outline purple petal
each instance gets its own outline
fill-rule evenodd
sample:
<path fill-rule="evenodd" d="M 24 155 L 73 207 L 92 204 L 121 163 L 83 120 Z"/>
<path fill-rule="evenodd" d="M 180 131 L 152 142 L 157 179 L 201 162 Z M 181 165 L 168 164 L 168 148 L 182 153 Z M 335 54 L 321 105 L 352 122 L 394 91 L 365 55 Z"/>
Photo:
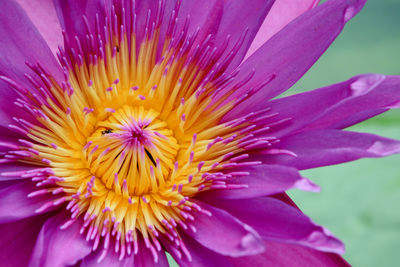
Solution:
<path fill-rule="evenodd" d="M 13 149 L 17 149 L 17 148 L 20 144 L 17 140 L 24 137 L 12 131 L 8 128 L 4 127 L 0 125 L 0 152 L 6 152 Z"/>
<path fill-rule="evenodd" d="M 357 79 L 349 86 L 352 93 L 353 97 L 339 103 L 333 106 L 307 126 L 304 130 L 330 128 L 336 128 L 338 129 L 345 128 L 381 113 L 391 108 L 400 108 L 400 76 L 366 75 L 356 76 Z"/>
<path fill-rule="evenodd" d="M 10 223 L 0 224 L 0 259 L 1 265 L 6 266 L 14 267 L 24 266 L 28 266 L 31 254 L 35 244 L 38 235 L 43 224 L 47 217 L 43 216 L 39 216 Z"/>
<path fill-rule="evenodd" d="M 77 44 L 73 41 L 76 35 L 82 40 L 85 38 L 86 32 L 86 28 L 83 17 L 84 16 L 86 17 L 89 24 L 89 29 L 94 32 L 95 26 L 95 22 L 96 14 L 99 14 L 99 16 L 104 16 L 104 6 L 103 1 L 95 0 L 84 0 L 80 1 L 70 0 L 53 0 L 57 15 L 62 29 L 65 31 L 67 40 L 68 41 L 75 46 Z"/>
<path fill-rule="evenodd" d="M 176 1 L 168 0 L 165 3 L 162 19 L 160 22 L 160 40 L 159 42 L 161 46 L 158 52 L 162 49 L 170 19 L 173 11 L 177 13 L 176 30 L 177 34 L 181 32 L 188 17 L 190 18 L 188 31 L 188 35 L 192 35 L 199 27 L 199 31 L 197 40 L 200 42 L 210 33 L 215 33 L 218 28 L 223 8 L 222 0 L 194 1 L 181 1 L 180 7 L 176 8 Z M 109 13 L 111 7 L 109 2 L 105 2 L 106 8 L 101 1 L 95 0 L 78 1 L 72 0 L 54 0 L 56 8 L 62 27 L 66 32 L 68 39 L 73 40 L 77 36 L 84 41 L 86 37 L 86 27 L 82 17 L 86 16 L 90 32 L 95 34 L 95 18 L 98 13 L 101 18 L 105 16 L 104 10 Z M 131 1 L 119 1 L 114 3 L 117 11 L 123 8 L 128 11 L 133 10 L 136 15 L 136 40 L 139 45 L 143 39 L 146 27 L 147 16 L 150 14 L 150 27 L 153 22 L 156 23 L 160 0 L 137 0 L 133 9 L 131 5 Z M 127 23 L 129 25 L 124 25 L 126 30 L 131 31 L 131 24 Z M 74 47 L 76 42 L 70 42 L 69 44 Z M 130 22 L 132 18 L 126 20 Z M 101 19 L 99 23 L 104 23 Z"/>
<path fill-rule="evenodd" d="M 370 158 L 387 156 L 396 153 L 400 153 L 400 142 L 395 140 L 390 139 L 370 134 L 360 133 L 347 131 L 326 129 L 324 130 L 309 131 L 286 137 L 281 139 L 281 142 L 277 146 L 278 150 L 280 148 L 292 151 L 298 157 L 293 157 L 284 155 L 268 156 L 262 156 L 263 160 L 270 163 L 280 164 L 295 167 L 300 170 L 342 163 L 355 160 L 366 157 Z"/>
<path fill-rule="evenodd" d="M 83 259 L 80 267 L 104 266 L 111 267 L 116 267 L 149 266 L 169 266 L 166 254 L 162 251 L 158 253 L 157 263 L 154 262 L 153 256 L 150 250 L 146 247 L 144 242 L 141 236 L 138 241 L 139 250 L 137 255 L 126 255 L 123 259 L 119 260 L 120 254 L 115 253 L 113 249 L 110 249 L 100 263 L 98 263 L 98 260 L 104 251 L 102 249 L 98 249 L 96 252 L 92 253 Z"/>
<path fill-rule="evenodd" d="M 259 90 L 247 100 L 236 106 L 224 117 L 224 121 L 234 118 L 251 110 L 257 110 L 265 107 L 266 101 L 280 94 L 292 86 L 315 62 L 336 38 L 343 28 L 346 22 L 359 12 L 366 0 L 339 0 L 337 1 L 329 1 L 304 13 L 276 34 L 240 66 L 241 71 L 237 77 L 238 80 L 245 79 L 255 69 L 255 73 L 252 80 L 243 87 L 235 92 L 231 97 L 236 98 L 246 93 L 250 88 L 258 86 L 262 88 Z M 271 79 L 271 74 L 274 79 L 265 85 L 262 82 Z"/>
<path fill-rule="evenodd" d="M 208 198 L 207 203 L 225 210 L 245 223 L 253 227 L 260 235 L 263 239 L 279 241 L 285 243 L 294 243 L 322 251 L 336 253 L 340 254 L 344 253 L 344 246 L 341 241 L 336 238 L 326 229 L 314 223 L 298 209 L 274 198 L 266 197 L 261 198 L 234 200 L 225 200 Z"/>
<path fill-rule="evenodd" d="M 54 55 L 58 50 L 58 46 L 63 44 L 63 39 L 60 24 L 54 7 L 53 0 L 17 0 L 17 1 L 25 11 L 33 23 L 46 41 Z"/>
<path fill-rule="evenodd" d="M 276 33 L 293 20 L 306 11 L 316 6 L 319 2 L 319 0 L 276 0 L 267 16 L 259 30 L 250 47 L 247 53 L 245 58 L 249 57 L 252 54 L 259 48 L 269 39 Z"/>
<path fill-rule="evenodd" d="M 60 230 L 60 226 L 68 220 L 68 216 L 63 211 L 46 221 L 41 230 L 37 239 L 30 263 L 29 267 L 49 267 L 68 266 L 73 265 L 86 256 L 91 252 L 91 247 L 90 245 L 79 232 L 81 225 L 79 220 L 64 230 Z"/>
<path fill-rule="evenodd" d="M 0 223 L 12 222 L 32 216 L 38 215 L 35 211 L 44 205 L 54 200 L 54 196 L 47 195 L 43 196 L 36 196 L 28 199 L 28 194 L 40 189 L 35 186 L 33 182 L 29 181 L 16 183 L 7 187 L 2 188 L 0 191 L 1 198 L 0 199 Z M 49 210 L 53 210 L 57 207 L 49 207 L 48 211 Z"/>
<path fill-rule="evenodd" d="M 79 267 L 90 267 L 95 266 L 120 267 L 128 267 L 135 266 L 134 263 L 134 257 L 133 255 L 127 256 L 123 259 L 120 262 L 119 257 L 120 255 L 115 253 L 112 249 L 109 250 L 106 255 L 101 261 L 100 264 L 98 261 L 101 256 L 102 251 L 103 252 L 101 248 L 100 248 L 95 252 L 91 253 L 83 259 Z"/>
<path fill-rule="evenodd" d="M 202 266 L 213 267 L 218 267 L 222 266 L 227 267 L 231 266 L 228 257 L 222 255 L 208 249 L 203 246 L 191 238 L 187 237 L 185 234 L 181 234 L 182 241 L 190 254 L 190 260 L 184 255 L 180 257 L 172 252 L 171 254 L 177 263 L 182 267 Z"/>
<path fill-rule="evenodd" d="M 253 0 L 250 5 L 249 2 L 245 0 L 235 0 L 233 1 L 225 1 L 222 19 L 216 36 L 215 42 L 217 46 L 223 44 L 229 34 L 230 38 L 230 45 L 227 49 L 226 56 L 230 51 L 230 50 L 247 30 L 247 34 L 240 48 L 236 53 L 227 71 L 232 70 L 238 66 L 242 61 L 250 45 L 254 39 L 261 25 L 271 8 L 275 0 Z"/>
<path fill-rule="evenodd" d="M 29 178 L 20 176 L 20 174 L 33 169 L 37 168 L 37 166 L 29 165 L 19 162 L 9 161 L 8 163 L 7 159 L 2 159 L 3 163 L 0 163 L 0 180 L 1 182 L 11 180 L 16 180 L 27 179 Z"/>
<path fill-rule="evenodd" d="M 334 128 L 344 128 L 378 114 L 397 104 L 400 100 L 400 76 L 386 76 L 373 74 L 371 75 L 362 75 L 351 78 L 347 81 L 311 91 L 282 98 L 271 101 L 269 105 L 272 111 L 279 113 L 275 120 L 291 118 L 291 121 L 280 128 L 272 128 L 269 134 L 279 137 L 297 132 L 313 129 Z"/>
<path fill-rule="evenodd" d="M 301 246 L 291 244 L 287 244 L 271 241 L 266 241 L 265 244 L 266 248 L 266 252 L 259 255 L 242 257 L 233 259 L 230 260 L 233 266 L 243 267 L 250 266 L 280 266 L 301 267 L 305 266 L 310 267 L 318 267 L 322 266 L 327 267 L 349 267 L 350 265 L 341 257 L 338 254 L 322 252 Z"/>
<path fill-rule="evenodd" d="M 319 187 L 311 182 L 311 181 L 303 177 L 299 174 L 297 169 L 278 165 L 259 165 L 261 166 L 247 168 L 240 171 L 250 172 L 250 175 L 246 176 L 233 177 L 227 181 L 227 184 L 242 185 L 247 185 L 248 187 L 233 189 L 228 189 L 212 191 L 208 191 L 200 195 L 204 201 L 209 197 L 225 198 L 230 199 L 237 199 L 258 197 L 280 193 L 292 188 L 296 188 L 309 191 L 318 191 Z"/>
<path fill-rule="evenodd" d="M 158 260 L 155 264 L 154 259 L 152 254 L 149 249 L 145 246 L 145 242 L 140 237 L 139 242 L 139 251 L 137 255 L 135 255 L 135 262 L 136 266 L 140 266 L 149 267 L 157 265 L 158 266 L 169 266 L 167 258 L 165 253 L 162 250 L 158 255 Z"/>
<path fill-rule="evenodd" d="M 0 90 L 1 94 L 0 103 L 0 125 L 5 127 L 9 124 L 14 122 L 12 117 L 23 118 L 29 120 L 33 119 L 28 113 L 13 104 L 18 95 L 3 78 L 6 77 L 15 81 L 23 86 L 30 86 L 23 74 L 27 73 L 33 75 L 33 72 L 25 64 L 27 61 L 33 64 L 41 63 L 43 67 L 57 79 L 62 77 L 61 69 L 51 51 L 45 41 L 27 16 L 24 11 L 15 1 L 3 1 L 0 11 L 0 82 Z"/>
<path fill-rule="evenodd" d="M 194 221 L 190 223 L 196 230 L 195 232 L 189 229 L 185 233 L 207 248 L 213 251 L 223 255 L 237 257 L 247 255 L 252 255 L 260 253 L 264 251 L 262 241 L 256 232 L 250 227 L 224 211 L 207 205 L 196 200 L 196 203 L 206 210 L 212 213 L 212 217 L 203 213 L 197 213 Z M 224 228 L 224 232 L 220 230 Z"/>

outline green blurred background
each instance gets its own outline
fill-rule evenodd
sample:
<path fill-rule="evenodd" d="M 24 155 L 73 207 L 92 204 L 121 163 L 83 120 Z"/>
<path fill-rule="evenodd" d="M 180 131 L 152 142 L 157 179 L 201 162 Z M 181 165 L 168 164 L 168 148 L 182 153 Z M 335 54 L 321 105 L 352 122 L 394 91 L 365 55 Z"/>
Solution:
<path fill-rule="evenodd" d="M 379 159 L 365 159 L 349 163 L 306 171 L 301 173 L 321 186 L 321 193 L 311 193 L 292 190 L 289 194 L 305 213 L 318 223 L 324 225 L 345 243 L 346 247 L 345 259 L 354 266 L 370 267 L 374 266 L 400 266 L 400 155 Z M 343 32 L 328 50 L 295 87 L 289 93 L 312 89 L 347 79 L 354 75 L 361 73 L 381 73 L 391 75 L 400 75 L 400 0 L 369 0 L 359 15 L 349 22 Z M 394 110 L 350 128 L 354 131 L 367 132 L 393 138 L 400 139 L 400 110 Z"/>
<path fill-rule="evenodd" d="M 349 163 L 305 171 L 301 173 L 321 186 L 321 193 L 314 193 L 290 190 L 289 194 L 304 212 L 316 222 L 325 226 L 344 242 L 346 246 L 345 259 L 354 266 L 370 267 L 395 266 L 400 266 L 400 154 L 386 158 L 380 159 L 365 159 Z M 305 91 L 346 80 L 352 76 L 362 73 L 381 73 L 389 75 L 400 75 L 400 0 L 369 0 L 361 13 L 349 22 L 342 33 L 329 49 L 303 78 L 288 93 L 290 94 Z M 392 138 L 400 139 L 400 110 L 394 110 L 350 128 L 353 131 L 368 132 Z M 178 266 L 171 260 L 171 266 Z"/>

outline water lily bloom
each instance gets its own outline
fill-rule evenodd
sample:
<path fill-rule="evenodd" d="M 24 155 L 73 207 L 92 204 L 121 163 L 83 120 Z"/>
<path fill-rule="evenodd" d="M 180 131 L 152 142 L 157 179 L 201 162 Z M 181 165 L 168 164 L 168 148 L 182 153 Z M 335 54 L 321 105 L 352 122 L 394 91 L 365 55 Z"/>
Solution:
<path fill-rule="evenodd" d="M 294 188 L 316 192 L 319 187 L 299 174 L 300 170 L 335 164 L 367 157 L 380 157 L 400 152 L 400 142 L 375 135 L 341 130 L 400 105 L 400 77 L 374 74 L 356 76 L 343 82 L 297 95 L 275 98 L 288 89 L 305 73 L 334 40 L 348 21 L 360 11 L 365 0 L 331 0 L 317 7 L 318 1 L 246 0 L 144 0 L 35 0 L 3 1 L 0 11 L 0 151 L 0 206 L 1 262 L 7 266 L 168 266 L 166 251 L 182 266 L 347 266 L 346 262 L 338 255 L 344 252 L 344 245 L 326 229 L 316 224 L 298 209 L 284 191 Z"/>

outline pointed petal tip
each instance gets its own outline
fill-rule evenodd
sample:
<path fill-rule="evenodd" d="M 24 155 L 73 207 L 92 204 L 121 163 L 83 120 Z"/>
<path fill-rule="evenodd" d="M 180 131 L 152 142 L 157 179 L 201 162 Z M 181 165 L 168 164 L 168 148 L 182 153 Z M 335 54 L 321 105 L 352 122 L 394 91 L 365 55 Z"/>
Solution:
<path fill-rule="evenodd" d="M 341 255 L 345 254 L 345 246 L 342 241 L 337 238 L 327 229 L 323 227 L 319 227 L 322 228 L 318 230 L 313 232 L 308 236 L 307 241 L 307 246 L 316 249 L 320 251 L 334 253 Z"/>
<path fill-rule="evenodd" d="M 294 188 L 296 188 L 304 191 L 315 192 L 320 192 L 321 190 L 321 188 L 316 184 L 310 180 L 306 178 L 303 178 L 303 179 L 296 181 L 295 185 L 294 183 Z"/>
<path fill-rule="evenodd" d="M 355 1 L 351 1 L 350 5 L 345 9 L 344 16 L 344 22 L 346 23 L 356 15 L 362 9 L 365 4 L 367 0 L 353 0 Z"/>

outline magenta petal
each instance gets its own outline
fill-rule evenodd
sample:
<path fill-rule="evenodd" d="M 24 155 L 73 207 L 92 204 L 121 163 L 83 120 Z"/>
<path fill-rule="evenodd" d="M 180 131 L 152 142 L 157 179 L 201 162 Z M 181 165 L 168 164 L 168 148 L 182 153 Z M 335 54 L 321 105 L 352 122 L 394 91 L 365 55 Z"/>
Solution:
<path fill-rule="evenodd" d="M 279 165 L 262 165 L 255 167 L 247 168 L 239 171 L 249 172 L 250 174 L 246 176 L 235 177 L 228 180 L 226 184 L 241 185 L 247 185 L 247 187 L 235 189 L 225 190 L 208 191 L 201 194 L 201 198 L 205 200 L 209 197 L 225 198 L 230 199 L 237 199 L 258 197 L 280 193 L 292 188 L 296 188 L 308 191 L 319 191 L 319 187 L 299 174 L 297 169 Z"/>
<path fill-rule="evenodd" d="M 240 79 L 244 79 L 255 69 L 255 73 L 252 80 L 245 86 L 235 92 L 232 97 L 239 97 L 246 93 L 250 88 L 259 86 L 262 88 L 247 100 L 233 108 L 224 118 L 224 121 L 232 119 L 243 113 L 247 113 L 249 109 L 256 110 L 266 107 L 266 101 L 278 95 L 291 87 L 315 62 L 323 53 L 335 39 L 344 27 L 345 23 L 358 13 L 365 3 L 365 0 L 339 0 L 337 1 L 329 1 L 319 6 L 312 9 L 300 16 L 271 38 L 239 67 L 241 71 L 236 78 Z M 265 85 L 262 82 L 271 79 L 271 74 L 274 79 Z"/>
<path fill-rule="evenodd" d="M 42 216 L 38 216 L 10 223 L 0 224 L 0 261 L 2 266 L 16 267 L 23 266 L 28 266 L 29 260 L 36 241 L 37 235 L 38 235 L 43 224 L 47 217 Z"/>
<path fill-rule="evenodd" d="M 0 223 L 13 222 L 25 218 L 36 215 L 38 215 L 34 212 L 45 204 L 50 202 L 54 200 L 54 196 L 44 195 L 46 196 L 39 196 L 28 198 L 28 194 L 39 189 L 35 186 L 33 182 L 29 181 L 20 182 L 1 189 L 0 192 L 1 197 L 0 200 Z M 57 207 L 51 207 L 47 210 L 53 210 Z"/>
<path fill-rule="evenodd" d="M 259 48 L 269 39 L 276 33 L 293 20 L 300 15 L 306 11 L 316 6 L 319 2 L 319 0 L 276 0 L 253 41 L 248 51 L 247 50 L 246 58 L 255 52 Z"/>
<path fill-rule="evenodd" d="M 158 253 L 157 263 L 154 262 L 153 256 L 150 250 L 146 247 L 144 242 L 141 236 L 138 241 L 139 250 L 137 255 L 126 255 L 123 259 L 119 260 L 120 255 L 119 253 L 115 253 L 112 246 L 107 252 L 104 258 L 103 257 L 99 264 L 98 261 L 104 251 L 99 247 L 97 251 L 90 254 L 83 259 L 79 267 L 107 266 L 105 267 L 124 267 L 141 266 L 145 267 L 158 266 L 169 266 L 166 254 L 162 251 Z"/>
<path fill-rule="evenodd" d="M 70 44 L 77 45 L 74 41 L 75 36 L 77 36 L 84 40 L 86 32 L 86 28 L 83 17 L 84 15 L 87 19 L 90 30 L 94 31 L 95 27 L 95 23 L 96 13 L 100 16 L 104 16 L 104 1 L 94 0 L 84 0 L 80 1 L 70 0 L 53 0 L 56 11 L 62 28 L 66 32 L 67 41 L 70 41 Z"/>
<path fill-rule="evenodd" d="M 351 78 L 347 81 L 311 91 L 273 100 L 268 106 L 275 112 L 279 113 L 275 120 L 288 118 L 292 118 L 291 121 L 280 128 L 272 128 L 269 133 L 280 138 L 285 135 L 307 130 L 311 129 L 334 128 L 344 128 L 385 111 L 389 108 L 397 104 L 400 100 L 400 76 L 386 76 L 373 74 L 371 75 L 362 75 Z"/>
<path fill-rule="evenodd" d="M 2 159 L 3 162 L 0 165 L 0 181 L 2 181 L 27 179 L 29 179 L 22 176 L 20 176 L 20 174 L 33 169 L 37 168 L 37 166 L 29 165 L 23 163 L 11 161 L 7 162 L 7 159 Z"/>
<path fill-rule="evenodd" d="M 63 211 L 46 221 L 41 230 L 37 239 L 30 263 L 29 267 L 60 267 L 73 265 L 86 256 L 91 252 L 91 247 L 90 245 L 79 232 L 81 225 L 79 221 L 74 223 L 66 229 L 61 230 L 60 226 L 68 220 L 68 216 Z"/>
<path fill-rule="evenodd" d="M 266 248 L 266 252 L 262 254 L 253 256 L 249 256 L 232 259 L 230 261 L 234 266 L 241 267 L 267 266 L 270 267 L 280 266 L 301 267 L 307 266 L 308 267 L 351 267 L 343 258 L 336 254 L 330 253 L 322 252 L 301 246 L 270 241 L 266 241 L 265 244 Z"/>
<path fill-rule="evenodd" d="M 152 254 L 149 249 L 145 246 L 145 243 L 141 237 L 139 240 L 139 251 L 137 255 L 135 255 L 135 266 L 142 266 L 146 267 L 159 266 L 169 266 L 167 258 L 165 253 L 162 250 L 158 255 L 158 259 L 156 264 L 154 261 L 154 259 Z"/>
<path fill-rule="evenodd" d="M 261 239 L 257 233 L 249 226 L 243 223 L 228 213 L 224 211 L 207 205 L 201 202 L 197 201 L 195 202 L 202 208 L 212 213 L 211 217 L 210 215 L 199 212 L 195 215 L 195 220 L 189 224 L 195 227 L 196 231 L 189 229 L 186 232 L 188 235 L 207 248 L 213 251 L 223 255 L 237 257 L 247 255 L 252 255 L 260 253 L 264 251 L 264 247 Z M 221 229 L 225 229 L 222 232 Z"/>
<path fill-rule="evenodd" d="M 297 155 L 296 157 L 283 155 L 271 156 L 266 156 L 262 159 L 267 162 L 291 166 L 300 169 L 306 169 L 342 163 L 368 157 L 381 157 L 400 152 L 400 141 L 369 134 L 338 130 L 323 130 L 309 131 L 286 137 L 281 139 L 281 141 L 276 147 L 289 150 Z"/>
<path fill-rule="evenodd" d="M 304 130 L 330 128 L 345 128 L 374 116 L 391 108 L 398 108 L 400 105 L 400 76 L 368 75 L 360 75 L 350 80 L 354 81 L 349 85 L 348 91 L 351 91 L 352 97 L 338 103 L 328 109 L 310 123 Z"/>
<path fill-rule="evenodd" d="M 41 63 L 47 71 L 58 79 L 63 75 L 60 67 L 45 41 L 27 16 L 24 11 L 15 1 L 3 1 L 0 11 L 0 91 L 1 95 L 0 102 L 0 125 L 5 127 L 9 124 L 14 122 L 12 116 L 29 120 L 33 119 L 28 113 L 13 104 L 18 95 L 4 79 L 8 78 L 24 85 L 29 86 L 27 80 L 24 76 L 25 73 L 32 74 L 33 72 L 27 67 L 26 62 L 34 64 Z"/>
<path fill-rule="evenodd" d="M 191 1 L 183 1 L 179 9 L 177 26 L 180 30 L 183 26 L 185 21 L 189 16 L 188 34 L 193 34 L 198 28 L 199 32 L 197 40 L 202 40 L 207 37 L 208 34 L 215 34 L 220 24 L 223 8 L 223 0 L 217 0 L 195 1 L 189 0 Z M 166 8 L 165 12 L 165 16 L 164 20 L 166 25 L 170 17 L 172 9 Z M 175 6 L 176 1 L 167 1 L 171 4 L 172 2 Z M 159 1 L 155 1 L 156 3 Z"/>
<path fill-rule="evenodd" d="M 101 256 L 101 253 L 104 251 L 100 248 L 95 252 L 91 253 L 83 259 L 79 267 L 90 267 L 97 266 L 118 267 L 128 267 L 135 266 L 134 263 L 134 257 L 133 255 L 129 256 L 127 256 L 123 259 L 120 262 L 119 257 L 119 255 L 115 253 L 111 248 L 99 264 L 98 260 Z"/>
<path fill-rule="evenodd" d="M 63 41 L 62 33 L 60 24 L 54 7 L 53 0 L 17 0 L 17 1 L 25 11 L 33 23 L 46 41 L 55 56 L 59 45 L 62 45 Z"/>
<path fill-rule="evenodd" d="M 261 198 L 234 200 L 210 199 L 206 202 L 225 210 L 245 223 L 253 227 L 260 235 L 264 239 L 271 240 L 275 240 L 286 243 L 294 243 L 327 252 L 331 252 L 340 254 L 344 253 L 344 246 L 341 241 L 336 238 L 326 229 L 314 223 L 298 209 L 274 198 L 266 197 Z M 247 208 L 237 208 L 242 206 Z M 268 247 L 265 249 L 268 251 Z"/>
<path fill-rule="evenodd" d="M 188 237 L 184 234 L 182 234 L 181 237 L 184 244 L 190 254 L 190 260 L 184 255 L 180 257 L 172 253 L 172 255 L 177 263 L 182 267 L 202 266 L 213 267 L 230 267 L 229 258 L 220 254 L 214 252 L 206 248 L 191 238 Z"/>
<path fill-rule="evenodd" d="M 216 45 L 219 45 L 225 42 L 228 35 L 230 36 L 230 45 L 226 52 L 226 56 L 230 51 L 231 49 L 247 30 L 247 33 L 240 48 L 237 52 L 233 59 L 228 70 L 232 70 L 241 63 L 248 49 L 266 16 L 270 10 L 275 0 L 253 0 L 250 5 L 249 2 L 245 0 L 235 0 L 233 1 L 225 1 L 222 19 L 215 40 Z"/>

